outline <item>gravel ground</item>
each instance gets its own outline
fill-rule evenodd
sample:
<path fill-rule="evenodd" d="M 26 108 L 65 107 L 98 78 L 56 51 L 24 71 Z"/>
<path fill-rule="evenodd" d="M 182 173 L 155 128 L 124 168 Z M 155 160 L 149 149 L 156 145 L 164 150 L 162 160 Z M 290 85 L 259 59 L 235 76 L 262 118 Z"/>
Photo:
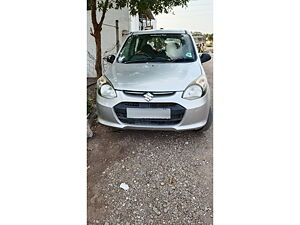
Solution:
<path fill-rule="evenodd" d="M 101 224 L 109 225 L 116 224 L 132 225 L 151 224 L 199 224 L 208 225 L 213 224 L 213 153 L 212 149 L 213 131 L 212 127 L 206 132 L 187 131 L 183 132 L 141 131 L 128 130 L 124 131 L 117 131 L 97 124 L 93 129 L 94 137 L 88 140 L 88 225 Z M 204 65 L 212 89 L 212 60 Z M 119 187 L 122 182 L 129 186 L 129 190 L 124 190 Z"/>

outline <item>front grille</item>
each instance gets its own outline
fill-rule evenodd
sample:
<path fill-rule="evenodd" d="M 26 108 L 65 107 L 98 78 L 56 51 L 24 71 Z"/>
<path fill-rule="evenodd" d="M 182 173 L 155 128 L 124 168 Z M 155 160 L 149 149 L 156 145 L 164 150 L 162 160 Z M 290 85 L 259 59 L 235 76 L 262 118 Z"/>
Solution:
<path fill-rule="evenodd" d="M 114 110 L 117 116 L 120 121 L 127 124 L 142 125 L 174 125 L 180 123 L 184 115 L 186 109 L 182 106 L 178 104 L 174 103 L 144 103 L 128 102 L 118 103 L 115 107 L 114 105 Z M 169 108 L 171 112 L 171 118 L 169 119 L 157 119 L 131 118 L 127 118 L 127 110 L 125 110 L 129 107 L 130 108 Z"/>
<path fill-rule="evenodd" d="M 175 91 L 170 91 L 154 92 L 150 92 L 134 91 L 123 91 L 126 95 L 137 96 L 142 96 L 146 94 L 146 93 L 150 93 L 155 97 L 165 97 L 170 96 L 175 94 Z"/>

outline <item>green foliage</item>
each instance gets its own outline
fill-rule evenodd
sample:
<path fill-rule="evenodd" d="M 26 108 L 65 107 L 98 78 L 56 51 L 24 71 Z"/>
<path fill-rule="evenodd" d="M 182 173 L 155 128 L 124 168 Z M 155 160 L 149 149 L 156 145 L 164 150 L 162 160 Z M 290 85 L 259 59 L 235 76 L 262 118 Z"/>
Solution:
<path fill-rule="evenodd" d="M 87 10 L 91 10 L 91 6 L 92 6 L 91 0 L 87 0 Z"/>
<path fill-rule="evenodd" d="M 207 37 L 208 41 L 213 41 L 213 34 L 208 34 Z"/>
<path fill-rule="evenodd" d="M 94 108 L 93 104 L 93 100 L 90 98 L 88 98 L 87 101 L 87 114 L 91 113 L 93 110 L 93 106 Z"/>
<path fill-rule="evenodd" d="M 204 34 L 205 38 L 209 41 L 213 41 L 213 33 L 211 34 Z"/>
<path fill-rule="evenodd" d="M 131 15 L 136 15 L 136 14 L 145 12 L 146 10 L 150 10 L 156 15 L 160 13 L 168 13 L 176 6 L 183 6 L 181 7 L 187 6 L 188 1 L 190 0 L 99 0 L 97 4 L 97 7 L 99 11 L 107 11 L 107 10 L 112 8 L 117 9 L 121 9 L 125 7 L 128 7 Z"/>

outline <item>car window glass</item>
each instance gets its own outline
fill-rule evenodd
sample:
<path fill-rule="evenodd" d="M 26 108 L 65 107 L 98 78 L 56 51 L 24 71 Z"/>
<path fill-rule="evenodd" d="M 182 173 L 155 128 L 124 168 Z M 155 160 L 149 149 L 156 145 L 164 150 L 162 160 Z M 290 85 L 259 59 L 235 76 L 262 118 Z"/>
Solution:
<path fill-rule="evenodd" d="M 160 62 L 173 62 L 178 59 L 185 59 L 189 61 L 196 61 L 196 54 L 190 36 L 186 34 L 144 34 L 142 35 L 133 35 L 128 38 L 121 51 L 117 60 L 117 61 L 122 63 L 139 61 L 141 62 L 145 61 Z"/>

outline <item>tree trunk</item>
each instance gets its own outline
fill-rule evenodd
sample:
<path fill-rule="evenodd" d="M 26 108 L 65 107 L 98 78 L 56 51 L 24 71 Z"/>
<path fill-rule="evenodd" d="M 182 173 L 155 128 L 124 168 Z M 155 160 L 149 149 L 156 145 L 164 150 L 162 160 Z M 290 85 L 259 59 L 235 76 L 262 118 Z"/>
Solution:
<path fill-rule="evenodd" d="M 109 0 L 106 0 L 104 6 L 102 10 L 102 14 L 99 24 L 97 21 L 97 13 L 96 15 L 97 7 L 97 0 L 91 0 L 91 13 L 93 28 L 93 32 L 91 32 L 91 35 L 95 38 L 96 48 L 96 56 L 95 69 L 97 74 L 97 78 L 98 78 L 102 76 L 102 53 L 101 40 L 101 36 L 102 26 L 105 18 L 105 14 L 106 14 L 108 8 Z"/>
<path fill-rule="evenodd" d="M 96 44 L 96 56 L 95 69 L 97 74 L 97 78 L 100 78 L 102 75 L 102 56 L 101 39 L 101 30 L 103 29 L 98 29 L 100 30 L 94 30 L 94 36 Z"/>

